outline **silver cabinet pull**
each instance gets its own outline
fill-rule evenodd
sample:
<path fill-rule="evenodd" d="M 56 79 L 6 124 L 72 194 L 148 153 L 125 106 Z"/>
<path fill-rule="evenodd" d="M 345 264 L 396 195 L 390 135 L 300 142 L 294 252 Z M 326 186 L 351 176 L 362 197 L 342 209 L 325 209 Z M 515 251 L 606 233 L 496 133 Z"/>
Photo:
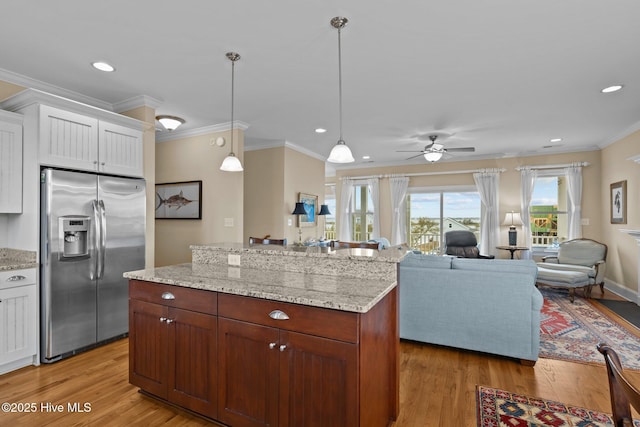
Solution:
<path fill-rule="evenodd" d="M 165 300 L 175 300 L 175 296 L 170 292 L 164 292 L 161 296 L 162 299 Z"/>
<path fill-rule="evenodd" d="M 284 352 L 287 347 L 286 345 L 280 345 L 279 350 L 282 352 Z"/>
<path fill-rule="evenodd" d="M 168 318 L 164 321 L 168 324 L 170 324 L 174 322 L 174 320 L 169 318 Z"/>
<path fill-rule="evenodd" d="M 277 344 L 275 342 L 271 342 L 270 344 L 269 342 L 269 347 L 270 349 L 274 349 L 275 348 Z"/>
<path fill-rule="evenodd" d="M 9 282 L 25 280 L 26 278 L 25 276 L 21 275 L 15 275 L 10 277 L 9 278 L 5 280 Z"/>
<path fill-rule="evenodd" d="M 162 317 L 161 316 L 159 320 L 162 322 L 165 322 L 167 319 L 168 318 Z"/>
<path fill-rule="evenodd" d="M 270 311 L 269 315 L 272 319 L 279 320 L 288 320 L 289 318 L 289 316 L 284 312 L 280 310 L 275 310 L 271 312 Z"/>

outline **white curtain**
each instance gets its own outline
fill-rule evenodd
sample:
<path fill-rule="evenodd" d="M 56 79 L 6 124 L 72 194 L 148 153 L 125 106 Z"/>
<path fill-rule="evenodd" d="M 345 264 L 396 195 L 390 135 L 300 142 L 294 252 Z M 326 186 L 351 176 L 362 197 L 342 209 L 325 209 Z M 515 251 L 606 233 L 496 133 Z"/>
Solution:
<path fill-rule="evenodd" d="M 351 222 L 350 218 L 351 210 L 351 197 L 352 199 L 354 185 L 352 180 L 348 178 L 342 178 L 342 185 L 340 197 L 340 209 L 338 217 L 337 217 L 339 234 L 338 235 L 338 240 L 351 241 Z"/>
<path fill-rule="evenodd" d="M 530 209 L 531 201 L 537 176 L 537 171 L 529 168 L 523 168 L 521 171 L 521 218 L 523 223 L 522 230 L 524 237 L 524 246 L 528 248 L 532 248 L 531 226 L 530 215 Z M 521 259 L 532 259 L 532 250 L 521 251 Z"/>
<path fill-rule="evenodd" d="M 484 208 L 484 214 L 481 219 L 480 254 L 496 255 L 496 247 L 499 243 L 499 228 L 500 224 L 499 215 L 499 172 L 487 171 L 472 174 Z"/>
<path fill-rule="evenodd" d="M 576 165 L 572 165 L 564 170 L 567 184 L 568 204 L 568 239 L 570 240 L 582 237 L 581 218 L 582 177 L 582 167 Z"/>
<path fill-rule="evenodd" d="M 380 209 L 379 182 L 379 178 L 371 178 L 367 180 L 368 189 L 373 205 L 373 219 L 371 239 L 376 239 L 380 238 Z M 366 235 L 361 239 L 366 240 Z"/>
<path fill-rule="evenodd" d="M 409 177 L 390 177 L 389 182 L 391 199 L 392 217 L 391 245 L 397 245 L 406 242 L 406 197 L 409 181 Z"/>

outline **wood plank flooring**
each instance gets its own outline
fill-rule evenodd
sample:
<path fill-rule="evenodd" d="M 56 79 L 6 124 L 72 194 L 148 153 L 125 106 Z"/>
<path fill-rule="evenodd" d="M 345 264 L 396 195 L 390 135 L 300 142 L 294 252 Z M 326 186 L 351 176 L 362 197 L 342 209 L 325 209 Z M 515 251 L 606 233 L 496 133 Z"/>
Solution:
<path fill-rule="evenodd" d="M 478 384 L 558 401 L 604 412 L 611 412 L 605 367 L 543 359 L 539 359 L 534 367 L 526 367 L 511 359 L 419 343 L 402 341 L 401 345 L 400 416 L 392 427 L 434 426 L 453 427 L 476 427 L 475 400 L 475 386 Z M 0 376 L 0 402 L 35 403 L 38 410 L 34 413 L 0 413 L 0 426 L 139 426 L 213 426 L 214 424 L 140 394 L 136 388 L 128 383 L 128 340 L 124 339 L 53 364 L 26 368 Z M 90 403 L 90 412 L 70 413 L 67 405 Z M 46 412 L 46 403 L 63 406 L 63 412 Z M 632 372 L 632 379 L 640 385 L 640 372 Z"/>

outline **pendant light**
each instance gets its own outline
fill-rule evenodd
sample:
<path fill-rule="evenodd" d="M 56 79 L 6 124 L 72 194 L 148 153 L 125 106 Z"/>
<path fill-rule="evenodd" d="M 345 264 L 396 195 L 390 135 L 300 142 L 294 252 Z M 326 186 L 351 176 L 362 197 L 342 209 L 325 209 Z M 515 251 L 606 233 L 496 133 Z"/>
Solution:
<path fill-rule="evenodd" d="M 338 48 L 339 82 L 339 124 L 340 126 L 339 131 L 340 133 L 338 142 L 332 149 L 328 158 L 327 161 L 333 163 L 351 163 L 355 161 L 351 151 L 343 139 L 342 132 L 342 88 L 341 55 L 341 30 L 347 23 L 349 19 L 342 17 L 334 17 L 330 22 L 332 26 L 338 30 Z"/>
<path fill-rule="evenodd" d="M 229 52 L 225 55 L 232 63 L 231 99 L 231 134 L 230 153 L 223 161 L 220 170 L 227 172 L 240 172 L 244 170 L 239 160 L 233 152 L 234 140 L 234 74 L 235 62 L 240 59 L 240 54 L 233 52 Z"/>

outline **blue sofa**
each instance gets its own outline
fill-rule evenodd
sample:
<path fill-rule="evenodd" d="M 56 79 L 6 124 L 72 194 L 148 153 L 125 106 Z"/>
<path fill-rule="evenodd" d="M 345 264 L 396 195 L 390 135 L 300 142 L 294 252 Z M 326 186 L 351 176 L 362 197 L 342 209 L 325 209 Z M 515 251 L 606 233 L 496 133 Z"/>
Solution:
<path fill-rule="evenodd" d="M 532 260 L 474 259 L 408 253 L 399 265 L 399 302 L 400 338 L 500 355 L 520 359 L 523 364 L 534 365 L 538 358 L 540 337 L 540 312 L 544 298 L 535 286 L 537 273 L 536 265 Z"/>

